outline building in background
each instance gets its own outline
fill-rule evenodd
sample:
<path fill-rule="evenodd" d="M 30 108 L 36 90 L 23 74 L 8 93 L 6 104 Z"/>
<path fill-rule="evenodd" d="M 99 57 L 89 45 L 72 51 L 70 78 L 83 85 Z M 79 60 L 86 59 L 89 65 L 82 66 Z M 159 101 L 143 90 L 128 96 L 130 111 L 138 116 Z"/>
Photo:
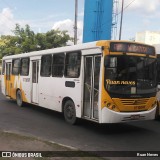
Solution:
<path fill-rule="evenodd" d="M 100 40 L 107 40 L 111 39 L 112 25 L 112 19 L 113 15 L 112 14 L 113 8 L 113 4 L 114 0 L 85 0 L 84 20 L 83 41 L 84 43 L 87 42 L 95 41 Z"/>
<path fill-rule="evenodd" d="M 136 35 L 135 40 L 136 42 L 140 42 L 152 45 L 159 44 L 160 44 L 160 32 L 146 31 L 142 32 L 137 32 Z"/>

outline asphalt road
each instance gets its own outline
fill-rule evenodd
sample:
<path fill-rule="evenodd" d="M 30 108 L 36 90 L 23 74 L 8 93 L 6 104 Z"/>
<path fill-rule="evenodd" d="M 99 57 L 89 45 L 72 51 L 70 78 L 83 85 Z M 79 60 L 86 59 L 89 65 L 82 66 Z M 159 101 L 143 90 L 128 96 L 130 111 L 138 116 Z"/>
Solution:
<path fill-rule="evenodd" d="M 82 150 L 93 151 L 136 151 L 160 151 L 160 121 L 146 121 L 109 125 L 101 125 L 86 121 L 82 120 L 79 125 L 74 126 L 70 125 L 65 122 L 62 114 L 60 113 L 38 107 L 33 105 L 25 104 L 25 106 L 21 108 L 17 106 L 15 101 L 5 98 L 0 92 L 0 130 L 9 131 L 37 137 L 58 143 L 74 147 Z"/>

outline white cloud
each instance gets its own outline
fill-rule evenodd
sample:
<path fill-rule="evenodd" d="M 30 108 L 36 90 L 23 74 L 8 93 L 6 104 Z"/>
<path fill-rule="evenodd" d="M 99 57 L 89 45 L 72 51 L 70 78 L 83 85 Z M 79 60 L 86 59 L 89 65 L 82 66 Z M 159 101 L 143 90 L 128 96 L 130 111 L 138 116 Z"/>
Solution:
<path fill-rule="evenodd" d="M 125 6 L 129 5 L 127 9 L 126 10 L 135 12 L 137 15 L 137 13 L 146 14 L 152 14 L 159 11 L 160 3 L 160 1 L 158 0 L 134 0 L 136 1 L 130 0 L 126 0 L 125 2 Z"/>
<path fill-rule="evenodd" d="M 125 39 L 129 39 L 136 36 L 136 32 L 141 32 L 146 30 L 153 31 L 160 31 L 158 19 L 160 18 L 160 9 L 159 11 L 160 5 L 160 0 L 124 0 L 125 4 L 124 5 L 124 14 L 123 21 L 122 38 Z M 121 4 L 122 0 L 119 0 L 119 12 L 121 9 Z M 119 15 L 119 20 L 120 22 L 120 13 Z M 119 22 L 118 23 L 118 30 L 119 28 Z"/>
<path fill-rule="evenodd" d="M 0 35 L 13 35 L 13 32 L 11 32 L 15 29 L 15 25 L 16 23 L 20 24 L 21 27 L 23 27 L 27 24 L 29 24 L 31 28 L 32 29 L 36 32 L 45 32 L 49 30 L 49 28 L 57 29 L 62 30 L 67 30 L 70 36 L 73 37 L 74 37 L 74 21 L 70 19 L 67 19 L 62 21 L 58 21 L 54 23 L 50 20 L 53 16 L 40 19 L 33 20 L 15 19 L 14 15 L 11 9 L 9 8 L 3 8 L 0 12 Z M 78 21 L 77 25 L 78 29 L 78 42 L 81 43 L 82 41 L 83 23 L 82 21 Z"/>
<path fill-rule="evenodd" d="M 0 13 L 0 35 L 12 34 L 11 30 L 13 30 L 15 26 L 15 22 L 14 17 L 11 10 L 8 8 L 4 8 Z"/>
<path fill-rule="evenodd" d="M 66 19 L 66 20 L 55 22 L 52 28 L 53 29 L 65 30 L 69 32 L 67 33 L 72 37 L 74 37 L 74 21 L 70 19 Z M 78 38 L 78 43 L 82 43 L 83 26 L 83 22 L 82 21 L 78 21 L 77 23 L 78 33 L 77 32 L 78 36 L 77 34 Z"/>

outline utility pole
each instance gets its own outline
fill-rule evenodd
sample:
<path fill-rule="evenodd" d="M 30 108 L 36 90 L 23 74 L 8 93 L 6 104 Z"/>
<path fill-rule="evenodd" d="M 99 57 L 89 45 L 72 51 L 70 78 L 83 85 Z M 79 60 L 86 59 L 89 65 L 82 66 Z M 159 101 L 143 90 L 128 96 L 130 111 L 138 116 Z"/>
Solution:
<path fill-rule="evenodd" d="M 77 44 L 77 22 L 78 8 L 78 0 L 75 0 L 75 18 L 74 31 L 74 44 Z"/>
<path fill-rule="evenodd" d="M 121 40 L 122 28 L 123 15 L 124 5 L 124 0 L 122 0 L 122 5 L 121 14 L 120 27 L 119 36 L 119 40 Z"/>

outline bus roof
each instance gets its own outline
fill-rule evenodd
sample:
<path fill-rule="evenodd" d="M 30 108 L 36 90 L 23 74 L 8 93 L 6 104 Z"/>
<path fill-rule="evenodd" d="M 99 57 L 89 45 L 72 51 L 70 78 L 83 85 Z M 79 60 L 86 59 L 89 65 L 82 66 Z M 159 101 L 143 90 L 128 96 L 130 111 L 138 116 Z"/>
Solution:
<path fill-rule="evenodd" d="M 2 58 L 4 60 L 17 58 L 21 57 L 25 57 L 40 56 L 44 54 L 50 54 L 57 53 L 66 52 L 70 52 L 78 50 L 82 50 L 94 48 L 100 48 L 101 46 L 105 46 L 109 45 L 110 42 L 126 42 L 137 43 L 137 42 L 122 40 L 123 41 L 115 40 L 103 40 L 99 41 L 96 41 L 87 43 L 79 44 L 71 46 L 68 46 L 56 48 L 49 49 L 37 51 L 35 51 L 24 53 L 19 54 L 15 55 L 11 55 L 5 56 Z M 143 43 L 138 43 L 141 44 Z"/>
<path fill-rule="evenodd" d="M 56 48 L 49 49 L 37 51 L 35 51 L 24 53 L 19 54 L 15 55 L 11 55 L 5 56 L 3 57 L 4 61 L 5 59 L 9 59 L 21 57 L 26 57 L 39 56 L 45 54 L 59 53 L 64 52 L 70 52 L 78 50 L 83 50 L 91 48 L 98 48 L 101 46 L 97 46 L 97 41 L 93 42 L 92 42 L 80 44 L 71 46 L 68 46 Z"/>

